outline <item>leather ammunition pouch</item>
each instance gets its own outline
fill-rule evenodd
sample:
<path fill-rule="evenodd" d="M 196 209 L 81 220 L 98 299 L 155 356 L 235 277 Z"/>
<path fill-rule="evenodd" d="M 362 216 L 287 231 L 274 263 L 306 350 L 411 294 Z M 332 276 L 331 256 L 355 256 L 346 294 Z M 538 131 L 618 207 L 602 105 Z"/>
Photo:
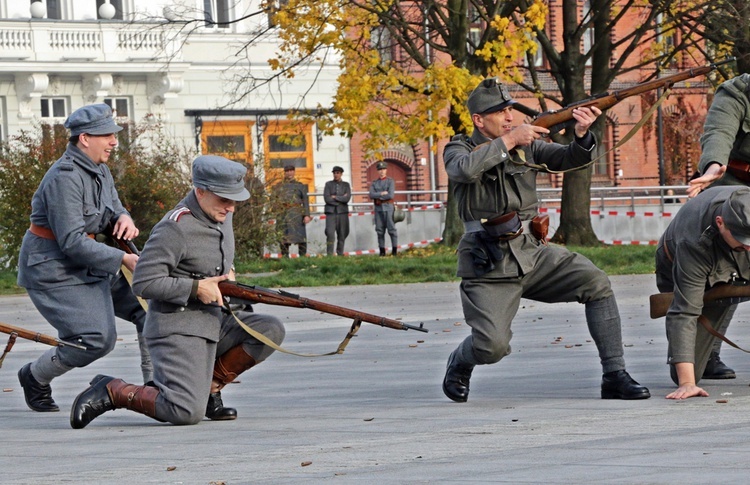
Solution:
<path fill-rule="evenodd" d="M 750 184 L 750 163 L 734 159 L 730 159 L 727 166 L 727 172 L 728 172 L 739 180 L 745 183 Z"/>
<path fill-rule="evenodd" d="M 546 242 L 547 237 L 549 229 L 549 216 L 545 214 L 543 215 L 538 215 L 533 218 L 530 225 L 530 228 L 532 235 L 542 242 Z"/>

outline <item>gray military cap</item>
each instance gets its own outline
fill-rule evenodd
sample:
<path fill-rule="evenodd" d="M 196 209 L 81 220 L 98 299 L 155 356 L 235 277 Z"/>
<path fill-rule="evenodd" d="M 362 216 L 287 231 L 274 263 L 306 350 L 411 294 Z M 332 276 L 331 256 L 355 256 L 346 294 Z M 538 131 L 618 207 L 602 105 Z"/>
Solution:
<path fill-rule="evenodd" d="M 72 136 L 76 136 L 84 133 L 92 135 L 109 135 L 120 131 L 124 128 L 115 123 L 111 109 L 107 104 L 101 103 L 84 106 L 73 112 L 65 121 L 64 126 L 70 130 Z"/>
<path fill-rule="evenodd" d="M 740 187 L 734 191 L 724 203 L 721 210 L 721 215 L 727 228 L 735 239 L 743 245 L 750 245 L 750 188 L 746 187 Z"/>
<path fill-rule="evenodd" d="M 467 104 L 470 114 L 487 114 L 499 111 L 516 103 L 511 97 L 507 88 L 497 77 L 484 79 L 472 92 L 468 97 Z"/>
<path fill-rule="evenodd" d="M 377 170 L 386 169 L 388 168 L 388 164 L 386 162 L 380 161 L 382 162 L 378 162 L 376 166 Z"/>
<path fill-rule="evenodd" d="M 194 160 L 192 166 L 192 178 L 194 187 L 210 191 L 220 197 L 236 201 L 243 201 L 248 199 L 250 195 L 244 184 L 244 178 L 248 169 L 243 165 L 220 156 L 210 155 L 201 155 Z"/>
<path fill-rule="evenodd" d="M 332 170 L 332 173 L 339 172 L 343 173 L 344 171 L 344 169 L 342 167 L 338 166 L 334 166 Z"/>

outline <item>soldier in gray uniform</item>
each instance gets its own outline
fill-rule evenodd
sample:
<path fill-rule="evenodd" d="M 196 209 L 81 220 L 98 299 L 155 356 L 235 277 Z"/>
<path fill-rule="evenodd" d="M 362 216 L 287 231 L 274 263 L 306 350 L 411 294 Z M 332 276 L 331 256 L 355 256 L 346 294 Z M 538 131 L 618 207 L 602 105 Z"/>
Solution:
<path fill-rule="evenodd" d="M 666 328 L 669 345 L 668 361 L 673 379 L 679 388 L 666 396 L 669 400 L 709 395 L 696 384 L 705 375 L 703 370 L 713 350 L 714 337 L 698 324 L 698 317 L 703 314 L 716 330 L 726 328 L 738 304 L 732 301 L 703 302 L 704 292 L 719 283 L 745 282 L 750 279 L 750 188 L 743 186 L 720 186 L 707 189 L 684 205 L 672 220 L 659 241 L 656 254 L 656 283 L 660 292 L 674 292 L 674 297 L 666 317 Z"/>
<path fill-rule="evenodd" d="M 369 189 L 369 196 L 373 201 L 374 205 L 375 225 L 379 248 L 380 256 L 386 256 L 385 235 L 386 229 L 390 238 L 392 249 L 392 255 L 397 255 L 398 237 L 397 230 L 393 219 L 394 207 L 395 180 L 387 176 L 387 162 L 377 162 L 377 169 L 380 177 L 372 182 Z"/>
<path fill-rule="evenodd" d="M 243 181 L 247 170 L 243 165 L 218 156 L 203 155 L 193 161 L 193 190 L 155 226 L 144 248 L 134 275 L 134 292 L 150 302 L 144 333 L 154 362 L 154 383 L 148 386 L 137 386 L 112 377 L 99 375 L 91 381 L 92 385 L 77 397 L 71 410 L 71 427 L 84 428 L 89 422 L 106 411 L 118 408 L 127 408 L 161 421 L 177 424 L 196 424 L 205 416 L 214 420 L 236 420 L 237 410 L 223 406 L 220 390 L 244 371 L 263 362 L 274 350 L 246 333 L 235 317 L 276 344 L 281 344 L 285 334 L 283 324 L 273 316 L 241 311 L 230 314 L 223 310 L 223 299 L 217 283 L 234 278 L 233 261 L 235 251 L 232 217 L 236 202 L 246 200 L 249 196 Z"/>
<path fill-rule="evenodd" d="M 57 331 L 60 339 L 81 343 L 86 351 L 68 347 L 52 347 L 36 360 L 23 366 L 18 374 L 27 405 L 33 410 L 43 412 L 60 411 L 52 397 L 50 384 L 53 379 L 77 367 L 83 367 L 109 353 L 116 344 L 116 316 L 136 324 L 141 352 L 144 382 L 151 380 L 151 362 L 141 334 L 146 314 L 120 271 L 121 265 L 133 271 L 138 258 L 94 239 L 94 235 L 104 233 L 125 239 L 135 238 L 139 231 L 118 197 L 113 178 L 106 164 L 118 143 L 116 134 L 123 129 L 113 121 L 111 109 L 105 103 L 80 107 L 64 122 L 71 136 L 65 152 L 48 170 L 32 199 L 31 224 L 22 241 L 18 269 L 18 284 L 25 288 L 38 311 Z"/>
<path fill-rule="evenodd" d="M 339 166 L 334 166 L 332 170 L 334 179 L 327 182 L 324 187 L 324 196 L 325 206 L 324 210 L 326 217 L 325 232 L 327 243 L 327 255 L 334 255 L 334 243 L 336 247 L 336 254 L 343 255 L 344 251 L 345 241 L 349 234 L 349 227 L 348 204 L 351 198 L 351 188 L 349 183 L 342 180 L 343 168 Z"/>
<path fill-rule="evenodd" d="M 595 108 L 574 109 L 575 141 L 566 146 L 539 140 L 548 130 L 544 128 L 525 124 L 513 128 L 512 100 L 505 86 L 496 77 L 482 81 L 468 98 L 468 106 L 474 125 L 473 135 L 456 135 L 445 148 L 444 159 L 447 174 L 452 182 L 460 216 L 466 228 L 458 248 L 458 274 L 462 279 L 460 291 L 464 314 L 472 333 L 450 354 L 443 384 L 444 393 L 455 402 L 465 402 L 468 398 L 471 373 L 476 365 L 492 364 L 510 354 L 511 322 L 518 309 L 521 298 L 550 303 L 576 301 L 584 304 L 588 328 L 598 349 L 603 371 L 601 397 L 605 399 L 644 399 L 650 397 L 649 390 L 638 384 L 625 370 L 619 311 L 607 275 L 584 257 L 559 246 L 547 245 L 544 220 L 537 217 L 536 171 L 529 163 L 546 163 L 552 170 L 564 170 L 582 166 L 591 160 L 596 140 L 588 129 L 601 112 Z"/>
<path fill-rule="evenodd" d="M 700 177 L 695 178 L 689 182 L 688 195 L 693 198 L 702 190 L 711 185 L 750 185 L 750 74 L 746 73 L 726 81 L 719 86 L 708 112 L 704 126 L 704 132 L 700 139 L 702 151 L 699 166 Z M 702 378 L 707 379 L 729 379 L 737 377 L 734 371 L 720 360 L 721 340 L 716 339 Z M 727 326 L 717 329 L 722 334 L 726 332 Z M 724 320 L 724 324 L 728 326 L 732 315 Z"/>
<path fill-rule="evenodd" d="M 311 221 L 307 185 L 295 180 L 295 166 L 287 165 L 284 169 L 284 180 L 278 187 L 282 203 L 285 204 L 286 210 L 282 217 L 283 239 L 281 246 L 281 253 L 283 257 L 288 257 L 291 244 L 297 244 L 299 256 L 305 256 L 307 252 L 306 225 Z"/>

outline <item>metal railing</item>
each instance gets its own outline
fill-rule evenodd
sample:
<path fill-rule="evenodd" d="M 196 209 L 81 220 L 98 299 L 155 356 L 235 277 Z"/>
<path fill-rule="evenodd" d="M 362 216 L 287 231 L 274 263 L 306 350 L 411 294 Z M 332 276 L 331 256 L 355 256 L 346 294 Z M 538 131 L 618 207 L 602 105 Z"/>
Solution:
<path fill-rule="evenodd" d="M 591 187 L 591 208 L 602 210 L 615 207 L 628 208 L 633 211 L 640 206 L 658 206 L 662 208 L 674 206 L 674 204 L 685 202 L 687 198 L 686 191 L 687 185 L 673 186 L 608 187 Z M 397 202 L 398 206 L 404 209 L 409 209 L 433 206 L 437 209 L 442 207 L 447 199 L 447 190 L 436 190 L 432 191 L 395 191 L 396 196 L 405 196 L 406 200 Z M 538 188 L 537 192 L 542 206 L 549 208 L 559 208 L 562 200 L 562 188 Z M 352 201 L 349 205 L 351 211 L 372 211 L 374 204 L 369 200 L 368 192 L 352 192 Z M 316 202 L 310 204 L 311 212 L 323 212 L 324 205 L 322 193 L 315 192 L 308 195 L 316 198 Z"/>

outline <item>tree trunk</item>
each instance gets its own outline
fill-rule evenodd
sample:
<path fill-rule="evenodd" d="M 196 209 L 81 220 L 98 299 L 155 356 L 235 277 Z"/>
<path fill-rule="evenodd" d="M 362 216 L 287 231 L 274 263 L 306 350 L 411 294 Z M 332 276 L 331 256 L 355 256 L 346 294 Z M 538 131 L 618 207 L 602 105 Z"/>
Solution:
<path fill-rule="evenodd" d="M 590 203 L 591 169 L 588 168 L 567 173 L 564 176 L 560 224 L 555 233 L 552 242 L 569 245 L 594 246 L 601 244 L 593 230 L 590 217 Z"/>

